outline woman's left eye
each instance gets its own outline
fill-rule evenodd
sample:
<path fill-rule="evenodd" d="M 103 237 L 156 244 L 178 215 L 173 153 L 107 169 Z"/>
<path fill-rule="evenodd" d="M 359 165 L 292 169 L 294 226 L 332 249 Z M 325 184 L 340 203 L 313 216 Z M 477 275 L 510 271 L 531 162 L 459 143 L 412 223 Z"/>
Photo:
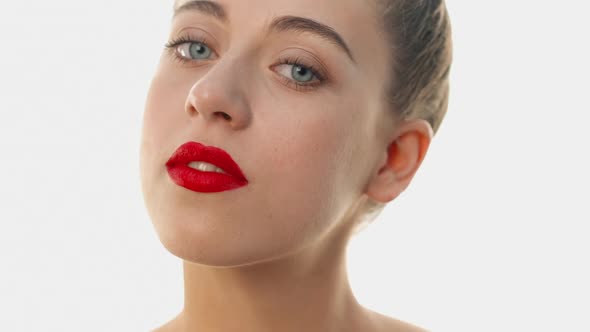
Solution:
<path fill-rule="evenodd" d="M 299 91 L 311 90 L 316 88 L 323 84 L 326 80 L 325 76 L 322 73 L 322 71 L 318 70 L 313 66 L 304 64 L 306 61 L 299 58 L 292 59 L 286 58 L 288 59 L 281 59 L 278 65 L 273 66 L 273 70 L 278 73 L 285 83 Z"/>
<path fill-rule="evenodd" d="M 284 76 L 290 77 L 295 81 L 302 83 L 308 83 L 313 80 L 319 80 L 318 76 L 312 69 L 305 66 L 299 64 L 295 64 L 285 63 L 286 64 L 281 64 L 277 66 L 278 70 L 277 71 Z"/>

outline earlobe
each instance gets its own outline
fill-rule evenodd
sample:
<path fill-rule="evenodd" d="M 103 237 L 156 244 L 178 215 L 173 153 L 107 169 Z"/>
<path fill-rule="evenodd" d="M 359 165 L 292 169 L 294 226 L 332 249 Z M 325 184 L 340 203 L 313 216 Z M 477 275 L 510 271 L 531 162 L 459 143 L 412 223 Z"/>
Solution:
<path fill-rule="evenodd" d="M 425 156 L 433 136 L 431 127 L 429 123 L 423 120 L 417 120 L 401 125 L 394 141 L 390 143 L 387 149 L 387 156 L 379 170 L 372 180 L 368 188 L 367 193 L 370 197 L 379 202 L 385 203 L 392 200 L 404 191 L 417 171 Z"/>

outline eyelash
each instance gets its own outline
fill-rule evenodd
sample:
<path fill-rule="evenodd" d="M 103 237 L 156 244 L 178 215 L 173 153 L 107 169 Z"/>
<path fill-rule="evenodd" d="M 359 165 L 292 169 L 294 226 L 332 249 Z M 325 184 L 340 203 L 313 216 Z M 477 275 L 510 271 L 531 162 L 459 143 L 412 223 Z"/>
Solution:
<path fill-rule="evenodd" d="M 277 64 L 272 67 L 285 64 L 303 67 L 306 69 L 310 70 L 317 80 L 310 83 L 302 83 L 288 78 L 281 74 L 277 75 L 288 85 L 299 91 L 313 90 L 326 82 L 326 77 L 314 66 L 310 64 L 307 64 L 299 58 L 287 58 L 281 57 L 278 64 Z M 187 43 L 200 43 L 205 45 L 212 50 L 207 42 L 204 38 L 196 38 L 185 36 L 181 36 L 166 43 L 165 47 L 171 55 L 173 59 L 184 65 L 192 63 L 200 60 L 195 60 L 187 59 L 181 56 L 179 56 L 176 50 L 178 46 Z"/>

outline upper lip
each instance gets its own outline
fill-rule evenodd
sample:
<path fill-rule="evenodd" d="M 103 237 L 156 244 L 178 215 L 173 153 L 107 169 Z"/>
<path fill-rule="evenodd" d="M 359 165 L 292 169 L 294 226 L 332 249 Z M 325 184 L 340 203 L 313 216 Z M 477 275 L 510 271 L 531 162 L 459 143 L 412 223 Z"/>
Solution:
<path fill-rule="evenodd" d="M 191 162 L 196 161 L 194 162 L 200 161 L 212 164 L 220 168 L 228 174 L 241 179 L 246 180 L 240 168 L 237 164 L 227 152 L 220 148 L 210 146 L 206 146 L 200 143 L 194 142 L 187 142 L 178 147 L 166 164 L 167 167 L 180 164 L 187 165 Z"/>

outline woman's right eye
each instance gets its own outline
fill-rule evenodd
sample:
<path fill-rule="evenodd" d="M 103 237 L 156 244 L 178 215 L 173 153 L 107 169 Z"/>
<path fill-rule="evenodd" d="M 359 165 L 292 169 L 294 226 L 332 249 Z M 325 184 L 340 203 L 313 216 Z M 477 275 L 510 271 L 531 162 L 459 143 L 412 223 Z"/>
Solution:
<path fill-rule="evenodd" d="M 197 60 L 208 59 L 211 55 L 213 53 L 211 49 L 205 44 L 201 42 L 187 42 L 177 46 L 177 52 L 184 58 L 188 60 Z"/>
<path fill-rule="evenodd" d="M 172 40 L 165 44 L 165 47 L 173 58 L 180 61 L 181 63 L 185 64 L 208 59 L 213 58 L 215 54 L 205 41 L 198 38 L 194 39 L 190 37 L 185 36 Z"/>

